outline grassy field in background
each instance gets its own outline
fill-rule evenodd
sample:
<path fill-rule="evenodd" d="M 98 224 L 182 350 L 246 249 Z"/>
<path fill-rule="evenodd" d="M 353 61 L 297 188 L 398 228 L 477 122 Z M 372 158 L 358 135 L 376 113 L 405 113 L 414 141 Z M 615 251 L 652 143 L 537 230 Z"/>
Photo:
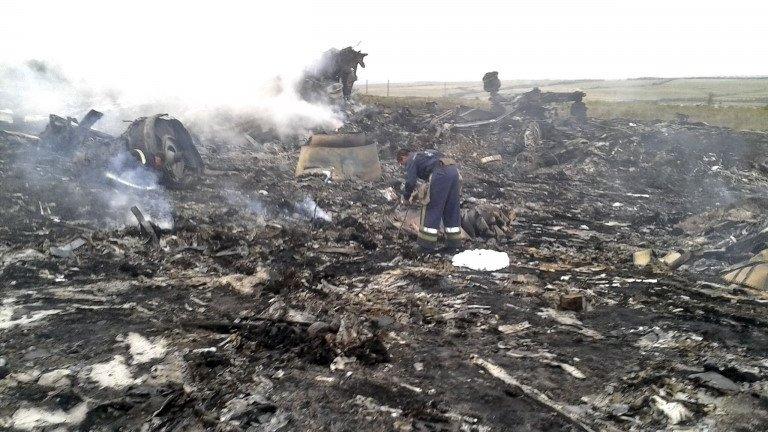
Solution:
<path fill-rule="evenodd" d="M 768 107 L 742 106 L 675 105 L 655 102 L 622 102 L 600 101 L 591 100 L 587 102 L 589 116 L 599 118 L 614 118 L 619 117 L 643 120 L 674 120 L 676 112 L 688 115 L 691 121 L 700 121 L 719 126 L 723 126 L 739 130 L 768 130 Z"/>
<path fill-rule="evenodd" d="M 666 79 L 655 78 L 623 80 L 583 80 L 577 81 L 531 80 L 502 81 L 501 94 L 514 95 L 538 87 L 545 91 L 569 91 L 580 90 L 587 93 L 586 101 L 590 116 L 600 118 L 624 117 L 645 120 L 671 120 L 677 112 L 689 115 L 692 121 L 701 121 L 712 124 L 737 129 L 768 130 L 768 77 L 762 78 L 688 78 Z M 388 104 L 421 106 L 430 99 L 446 106 L 461 104 L 479 107 L 488 107 L 487 93 L 483 91 L 480 79 L 476 82 L 460 82 L 446 83 L 432 82 L 410 83 L 394 83 L 389 85 L 389 96 L 396 99 Z M 369 84 L 367 98 L 387 105 L 387 84 Z M 366 84 L 358 82 L 357 92 L 365 94 Z"/>

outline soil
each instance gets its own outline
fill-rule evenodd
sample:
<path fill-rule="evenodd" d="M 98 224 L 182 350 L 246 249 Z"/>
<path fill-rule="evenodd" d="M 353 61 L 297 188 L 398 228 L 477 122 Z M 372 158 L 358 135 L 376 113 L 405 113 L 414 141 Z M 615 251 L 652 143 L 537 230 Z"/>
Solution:
<path fill-rule="evenodd" d="M 517 132 L 513 129 L 446 132 L 432 141 L 423 141 L 430 114 L 415 111 L 409 130 L 390 122 L 394 112 L 378 107 L 352 107 L 346 130 L 362 130 L 379 142 L 384 175 L 374 182 L 293 177 L 299 141 L 288 139 L 248 146 L 217 147 L 204 140 L 198 145 L 209 170 L 198 186 L 185 190 L 132 191 L 103 181 L 98 161 L 54 153 L 33 143 L 0 141 L 0 285 L 0 356 L 5 364 L 0 381 L 0 425 L 10 430 L 274 431 L 281 430 L 362 431 L 577 431 L 585 429 L 514 386 L 509 386 L 472 361 L 475 356 L 494 363 L 521 382 L 561 404 L 595 430 L 659 430 L 758 431 L 768 429 L 768 329 L 766 292 L 724 284 L 721 271 L 758 251 L 765 241 L 740 247 L 760 234 L 766 208 L 759 195 L 768 182 L 757 162 L 768 144 L 768 136 L 700 125 L 619 120 L 596 122 L 552 121 L 542 149 L 541 165 L 528 172 L 515 163 Z M 418 147 L 435 147 L 460 161 L 464 181 L 462 208 L 491 204 L 515 208 L 510 235 L 469 239 L 464 246 L 508 252 L 512 265 L 498 272 L 478 272 L 451 266 L 451 253 L 421 254 L 408 234 L 389 223 L 395 207 L 381 192 L 403 177 L 389 150 L 405 143 Z M 168 203 L 172 228 L 156 228 L 160 243 L 156 245 L 127 212 L 126 204 L 110 205 L 121 194 L 152 217 L 150 202 Z M 694 257 L 675 270 L 655 261 L 643 269 L 632 264 L 632 253 L 644 249 L 694 251 Z M 120 385 L 103 386 L 93 379 L 94 365 L 122 358 L 131 378 Z M 160 356 L 139 364 L 126 339 L 132 332 L 163 348 Z M 713 370 L 737 385 L 738 391 L 717 390 L 689 376 Z M 713 217 L 686 231 L 678 223 L 722 209 L 746 209 L 740 218 Z M 588 309 L 576 312 L 557 310 L 561 294 L 583 294 Z M 296 206 L 307 196 L 331 215 L 331 222 L 314 219 Z M 689 412 L 676 426 L 654 401 L 656 396 Z M 40 374 L 66 368 L 69 380 L 56 386 L 41 384 Z M 49 250 L 78 238 L 87 240 L 68 257 L 53 256 Z M 506 335 L 498 327 L 526 322 L 531 326 Z M 573 366 L 585 376 L 582 380 L 552 362 Z M 481 164 L 480 158 L 501 153 L 503 161 Z M 83 419 L 72 414 L 82 402 L 88 407 Z M 32 407 L 46 414 L 33 422 Z"/>

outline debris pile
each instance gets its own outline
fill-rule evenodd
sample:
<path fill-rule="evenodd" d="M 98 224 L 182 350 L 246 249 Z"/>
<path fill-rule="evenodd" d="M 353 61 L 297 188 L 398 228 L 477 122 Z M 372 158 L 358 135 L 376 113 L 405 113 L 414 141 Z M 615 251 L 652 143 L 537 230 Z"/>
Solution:
<path fill-rule="evenodd" d="M 432 105 L 405 110 L 358 104 L 347 104 L 347 123 L 338 133 L 365 133 L 365 144 L 377 149 L 371 177 L 337 176 L 349 162 L 347 148 L 326 163 L 307 163 L 307 147 L 252 128 L 231 131 L 252 138 L 233 150 L 210 138 L 180 131 L 170 117 L 152 116 L 134 122 L 120 140 L 92 133 L 93 116 L 80 120 L 53 118 L 51 127 L 39 137 L 9 132 L 0 133 L 0 279 L 3 283 L 0 316 L 0 428 L 15 430 L 403 430 L 609 430 L 765 430 L 768 423 L 768 327 L 765 285 L 766 211 L 768 136 L 685 122 L 600 121 L 516 112 L 506 115 L 458 107 L 440 112 Z M 403 174 L 391 157 L 393 147 L 436 148 L 461 163 L 463 224 L 468 255 L 484 249 L 500 262 L 442 252 L 428 257 L 415 252 L 405 219 L 418 219 L 418 208 L 396 208 L 394 186 Z M 118 153 L 139 148 L 150 165 L 135 178 L 121 172 L 111 180 L 104 177 Z M 138 180 L 174 171 L 180 161 L 198 177 L 180 190 Z M 177 157 L 191 142 L 201 159 Z"/>
<path fill-rule="evenodd" d="M 203 172 L 204 164 L 189 132 L 180 121 L 165 114 L 160 114 L 152 116 L 140 118 L 132 122 L 120 138 L 125 150 L 135 155 L 142 166 L 149 166 L 161 172 L 164 180 L 169 186 L 178 188 L 190 186 L 198 181 Z"/>
<path fill-rule="evenodd" d="M 326 101 L 331 94 L 341 91 L 344 101 L 350 100 L 354 83 L 357 79 L 357 66 L 365 67 L 364 59 L 368 54 L 356 50 L 352 47 L 347 47 L 340 50 L 332 48 L 325 52 L 315 64 L 305 70 L 303 77 L 299 81 L 297 92 L 306 101 Z"/>

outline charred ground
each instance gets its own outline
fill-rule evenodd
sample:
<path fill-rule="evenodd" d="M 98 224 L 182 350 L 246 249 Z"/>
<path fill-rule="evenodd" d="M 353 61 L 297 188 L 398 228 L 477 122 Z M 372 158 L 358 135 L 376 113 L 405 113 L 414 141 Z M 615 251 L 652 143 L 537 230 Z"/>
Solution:
<path fill-rule="evenodd" d="M 6 428 L 98 430 L 335 430 L 467 431 L 634 430 L 764 430 L 768 424 L 768 324 L 764 291 L 721 284 L 720 272 L 764 248 L 765 176 L 762 161 L 768 147 L 768 135 L 682 122 L 596 121 L 555 120 L 547 126 L 535 169 L 521 169 L 517 129 L 435 130 L 434 113 L 352 105 L 344 131 L 363 132 L 380 146 L 385 175 L 376 183 L 293 177 L 299 141 L 258 139 L 250 146 L 219 147 L 204 140 L 198 145 L 209 171 L 193 189 L 164 191 L 172 207 L 173 228 L 160 231 L 156 246 L 136 225 L 104 228 L 116 211 L 93 199 L 113 187 L 81 180 L 82 158 L 35 158 L 32 167 L 50 182 L 30 183 L 29 166 L 18 161 L 37 145 L 6 135 L 0 143 L 0 214 L 0 278 L 2 282 L 0 416 Z M 395 209 L 382 192 L 401 176 L 391 157 L 391 147 L 407 143 L 417 148 L 435 147 L 460 161 L 464 178 L 463 209 L 492 206 L 514 209 L 510 232 L 473 238 L 466 246 L 508 251 L 512 266 L 490 274 L 453 268 L 448 255 L 419 256 L 407 235 L 390 224 Z M 491 375 L 480 359 L 499 365 L 519 381 L 567 408 L 570 419 Z M 675 270 L 656 262 L 638 269 L 631 254 L 650 247 L 662 255 L 673 249 L 691 253 L 691 258 Z M 332 215 L 332 222 L 315 220 L 295 204 L 307 197 Z M 578 313 L 559 309 L 562 295 L 582 294 L 589 306 Z M 83 238 L 86 243 L 67 254 L 50 249 Z M 481 164 L 480 159 L 497 153 L 502 160 Z"/>

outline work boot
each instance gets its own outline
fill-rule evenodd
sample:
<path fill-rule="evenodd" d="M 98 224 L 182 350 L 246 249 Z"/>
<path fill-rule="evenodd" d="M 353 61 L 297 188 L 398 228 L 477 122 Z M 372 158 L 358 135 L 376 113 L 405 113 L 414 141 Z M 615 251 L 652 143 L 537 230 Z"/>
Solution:
<path fill-rule="evenodd" d="M 458 251 L 462 248 L 462 244 L 461 233 L 460 228 L 457 228 L 455 232 L 452 232 L 453 230 L 446 229 L 446 249 L 453 252 Z"/>
<path fill-rule="evenodd" d="M 417 244 L 426 252 L 433 252 L 437 247 L 437 242 L 438 238 L 437 234 L 437 230 L 428 228 L 422 227 L 419 231 L 417 238 Z"/>

